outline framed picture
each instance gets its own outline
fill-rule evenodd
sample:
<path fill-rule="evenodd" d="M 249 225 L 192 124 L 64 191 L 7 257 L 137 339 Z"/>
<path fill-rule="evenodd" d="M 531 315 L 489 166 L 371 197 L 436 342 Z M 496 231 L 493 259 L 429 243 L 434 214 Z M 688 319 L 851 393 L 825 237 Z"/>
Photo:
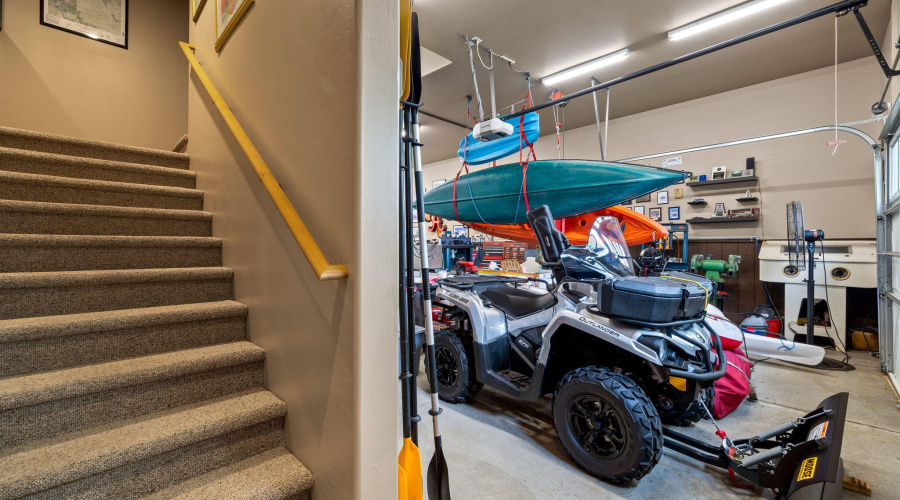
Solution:
<path fill-rule="evenodd" d="M 650 194 L 646 194 L 646 195 L 640 197 L 636 199 L 636 202 L 640 203 L 645 202 L 650 202 Z"/>
<path fill-rule="evenodd" d="M 682 199 L 683 197 L 683 188 L 676 188 L 674 191 L 674 198 L 677 199 Z"/>
<path fill-rule="evenodd" d="M 432 183 L 432 189 L 439 187 L 439 186 L 444 184 L 448 181 L 445 179 L 441 179 L 439 180 L 433 180 Z"/>
<path fill-rule="evenodd" d="M 724 203 L 716 203 L 714 212 L 713 217 L 726 217 L 726 212 L 724 207 Z"/>
<path fill-rule="evenodd" d="M 650 208 L 649 212 L 649 216 L 652 220 L 656 221 L 660 221 L 661 219 L 661 208 L 657 207 L 653 208 Z"/>
<path fill-rule="evenodd" d="M 220 52 L 244 16 L 253 4 L 255 0 L 215 0 L 216 12 L 216 39 L 215 48 L 216 52 Z"/>
<path fill-rule="evenodd" d="M 191 0 L 192 6 L 192 18 L 195 23 L 198 22 L 201 13 L 207 1 L 208 0 Z"/>
<path fill-rule="evenodd" d="M 644 206 L 635 206 L 631 209 L 638 213 L 642 215 L 646 214 L 645 213 L 645 211 Z"/>
<path fill-rule="evenodd" d="M 718 167 L 713 167 L 712 174 L 712 179 L 715 180 L 720 179 L 724 179 L 726 175 L 726 166 L 720 166 Z"/>
<path fill-rule="evenodd" d="M 40 24 L 116 46 L 127 49 L 128 15 L 128 0 L 82 0 L 76 1 L 40 0 Z"/>
<path fill-rule="evenodd" d="M 669 207 L 668 210 L 668 219 L 671 221 L 676 220 L 680 220 L 680 207 Z"/>
<path fill-rule="evenodd" d="M 623 205 L 630 205 L 632 204 L 634 200 L 629 200 L 622 203 L 620 204 Z"/>
<path fill-rule="evenodd" d="M 667 204 L 669 203 L 668 198 L 668 191 L 658 191 L 657 194 L 657 203 L 660 204 Z"/>
<path fill-rule="evenodd" d="M 468 235 L 468 229 L 466 226 L 460 225 L 455 225 L 453 228 L 453 236 L 456 237 L 467 237 Z"/>

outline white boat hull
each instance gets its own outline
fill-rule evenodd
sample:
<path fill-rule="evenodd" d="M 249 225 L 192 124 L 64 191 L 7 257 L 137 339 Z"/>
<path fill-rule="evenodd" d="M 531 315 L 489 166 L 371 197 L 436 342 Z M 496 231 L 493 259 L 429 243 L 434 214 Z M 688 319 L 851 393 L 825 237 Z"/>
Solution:
<path fill-rule="evenodd" d="M 744 334 L 737 325 L 726 319 L 723 313 L 716 306 L 708 305 L 707 310 L 708 325 L 721 337 L 730 339 L 741 343 L 741 349 L 749 356 L 778 359 L 783 361 L 813 366 L 820 364 L 824 358 L 825 350 L 817 346 L 753 334 Z"/>

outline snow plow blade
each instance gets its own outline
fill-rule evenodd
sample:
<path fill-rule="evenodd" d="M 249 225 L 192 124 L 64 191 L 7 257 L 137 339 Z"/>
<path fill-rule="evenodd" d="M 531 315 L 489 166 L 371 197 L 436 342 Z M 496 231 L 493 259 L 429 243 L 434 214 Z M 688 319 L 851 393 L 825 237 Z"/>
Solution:
<path fill-rule="evenodd" d="M 762 488 L 771 489 L 778 497 L 793 500 L 829 500 L 841 498 L 843 479 L 843 465 L 840 457 L 849 395 L 845 392 L 836 394 L 826 399 L 814 410 L 798 419 L 751 438 L 731 441 L 725 438 L 720 446 L 714 446 L 669 429 L 664 429 L 665 447 L 708 464 L 732 471 L 736 475 Z"/>

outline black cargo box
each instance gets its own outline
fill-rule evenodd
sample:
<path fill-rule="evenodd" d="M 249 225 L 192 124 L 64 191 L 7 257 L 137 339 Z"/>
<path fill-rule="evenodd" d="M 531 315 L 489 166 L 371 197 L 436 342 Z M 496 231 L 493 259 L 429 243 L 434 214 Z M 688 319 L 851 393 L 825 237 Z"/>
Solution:
<path fill-rule="evenodd" d="M 707 290 L 695 283 L 662 277 L 626 277 L 604 280 L 598 287 L 599 297 L 598 310 L 605 315 L 646 322 L 663 323 L 698 317 L 704 312 Z"/>
<path fill-rule="evenodd" d="M 717 283 L 704 276 L 688 272 L 672 271 L 666 271 L 660 275 L 662 276 L 667 277 L 678 278 L 684 280 L 695 281 L 698 283 L 709 292 L 709 298 L 710 302 L 714 302 L 714 298 L 718 290 L 718 286 Z"/>

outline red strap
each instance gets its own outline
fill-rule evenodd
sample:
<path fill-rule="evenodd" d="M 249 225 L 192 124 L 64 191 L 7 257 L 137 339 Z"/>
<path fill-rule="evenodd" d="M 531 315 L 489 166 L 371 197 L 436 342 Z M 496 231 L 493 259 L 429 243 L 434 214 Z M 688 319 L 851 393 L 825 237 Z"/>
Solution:
<path fill-rule="evenodd" d="M 739 484 L 737 481 L 735 472 L 730 466 L 728 469 L 730 479 L 735 486 L 741 489 L 751 490 L 755 488 L 752 486 Z M 734 449 L 735 448 L 731 447 L 728 452 L 728 456 L 733 459 L 734 453 Z M 724 432 L 720 431 L 720 432 L 724 435 Z M 716 433 L 718 436 L 719 432 Z"/>
<path fill-rule="evenodd" d="M 525 202 L 526 211 L 530 211 L 530 206 L 527 193 L 527 171 L 529 160 L 527 153 L 523 162 L 522 151 L 525 147 L 529 148 L 531 159 L 536 160 L 533 143 L 529 143 L 524 130 L 524 115 L 520 115 L 519 132 L 519 140 L 520 144 L 519 157 L 519 162 L 522 166 L 523 186 L 522 188 Z M 523 104 L 523 110 L 528 106 L 533 105 L 530 88 Z"/>
<path fill-rule="evenodd" d="M 465 161 L 462 166 L 456 175 L 454 179 L 453 188 L 453 201 L 454 213 L 457 221 L 460 221 L 459 216 L 457 208 L 457 182 L 461 172 L 464 168 L 467 174 L 469 173 L 467 164 Z"/>
<path fill-rule="evenodd" d="M 527 153 L 524 160 L 524 162 L 522 157 L 523 143 L 528 147 L 532 159 L 536 160 L 533 144 L 529 143 L 524 131 L 524 115 L 520 117 L 520 122 L 519 126 L 520 132 L 519 136 L 520 140 L 519 161 L 520 165 L 522 165 L 523 187 L 522 187 L 525 203 L 526 211 L 530 211 L 530 207 L 527 192 L 527 171 L 529 160 Z"/>

